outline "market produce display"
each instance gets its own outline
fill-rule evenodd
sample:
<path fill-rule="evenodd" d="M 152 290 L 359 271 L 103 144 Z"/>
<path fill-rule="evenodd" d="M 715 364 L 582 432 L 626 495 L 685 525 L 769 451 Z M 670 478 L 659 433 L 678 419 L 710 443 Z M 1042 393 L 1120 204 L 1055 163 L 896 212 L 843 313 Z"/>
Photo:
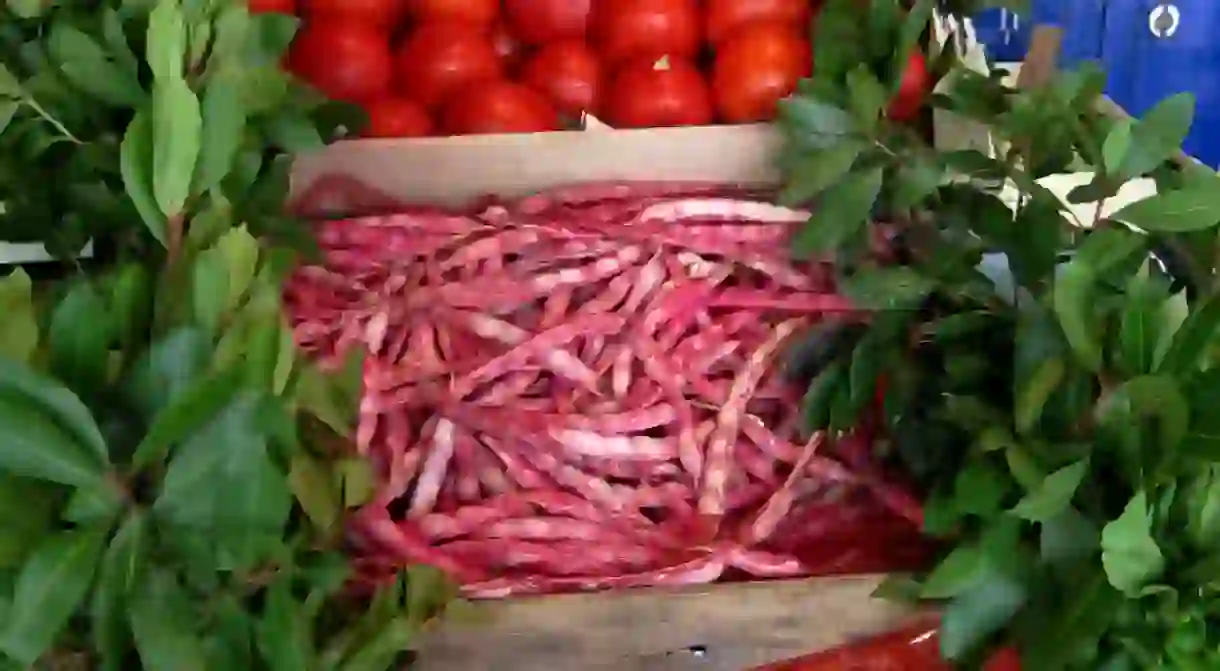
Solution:
<path fill-rule="evenodd" d="M 286 291 L 297 343 L 324 361 L 367 347 L 358 442 L 389 483 L 358 523 L 369 570 L 418 562 L 440 567 L 461 580 L 468 595 L 482 597 L 647 585 L 708 582 L 734 572 L 763 578 L 915 567 L 927 554 L 916 538 L 923 517 L 919 504 L 876 462 L 865 433 L 809 435 L 798 411 L 800 388 L 786 378 L 783 360 L 791 344 L 817 323 L 859 321 L 852 303 L 835 292 L 824 264 L 792 264 L 786 240 L 809 213 L 772 205 L 758 194 L 726 186 L 663 184 L 583 184 L 463 213 L 400 207 L 394 214 L 321 223 L 318 228 L 326 264 L 302 269 Z"/>
<path fill-rule="evenodd" d="M 618 127 L 649 127 L 769 121 L 775 119 L 777 102 L 795 91 L 800 80 L 810 74 L 812 59 L 808 22 L 818 3 L 807 0 L 529 0 L 363 0 L 346 4 L 332 0 L 303 0 L 299 3 L 263 0 L 256 7 L 262 11 L 298 12 L 305 24 L 285 65 L 331 98 L 360 104 L 373 113 L 384 112 L 383 99 L 406 99 L 427 108 L 431 124 L 406 123 L 398 136 L 545 131 L 579 126 L 585 112 Z M 891 109 L 895 118 L 910 120 L 920 108 L 931 85 L 921 56 L 912 59 L 908 84 L 896 94 Z M 368 136 L 394 137 L 394 124 L 375 123 Z M 537 95 L 531 97 L 507 82 L 522 83 Z"/>

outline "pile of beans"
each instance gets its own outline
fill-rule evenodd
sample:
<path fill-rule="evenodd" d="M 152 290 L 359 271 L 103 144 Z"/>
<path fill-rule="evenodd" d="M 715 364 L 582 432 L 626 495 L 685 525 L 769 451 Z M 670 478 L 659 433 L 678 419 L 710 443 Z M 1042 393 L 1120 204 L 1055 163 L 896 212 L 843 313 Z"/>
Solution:
<path fill-rule="evenodd" d="M 801 433 L 800 389 L 781 370 L 786 349 L 820 321 L 866 319 L 834 291 L 832 275 L 823 263 L 794 263 L 787 255 L 789 237 L 808 214 L 769 204 L 764 193 L 717 184 L 583 184 L 463 213 L 399 206 L 395 213 L 319 223 L 324 263 L 301 269 L 285 292 L 298 345 L 324 362 L 338 362 L 351 347 L 367 348 L 357 445 L 383 472 L 386 484 L 376 503 L 358 515 L 356 528 L 370 572 L 420 562 L 449 571 L 473 597 L 712 581 L 732 573 L 770 577 L 902 568 L 918 538 L 919 505 L 875 464 L 865 431 L 832 438 Z"/>

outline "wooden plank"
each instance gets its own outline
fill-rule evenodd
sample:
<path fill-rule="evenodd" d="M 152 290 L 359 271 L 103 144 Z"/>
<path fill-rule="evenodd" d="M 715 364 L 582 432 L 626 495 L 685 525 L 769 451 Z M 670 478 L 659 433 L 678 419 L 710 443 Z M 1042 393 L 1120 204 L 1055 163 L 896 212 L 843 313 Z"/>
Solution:
<path fill-rule="evenodd" d="M 649 589 L 593 594 L 511 599 L 477 604 L 470 622 L 445 622 L 423 639 L 416 671 L 598 671 L 736 671 L 833 647 L 846 641 L 887 630 L 912 613 L 907 606 L 870 597 L 882 576 L 864 576 L 714 585 L 680 590 Z"/>

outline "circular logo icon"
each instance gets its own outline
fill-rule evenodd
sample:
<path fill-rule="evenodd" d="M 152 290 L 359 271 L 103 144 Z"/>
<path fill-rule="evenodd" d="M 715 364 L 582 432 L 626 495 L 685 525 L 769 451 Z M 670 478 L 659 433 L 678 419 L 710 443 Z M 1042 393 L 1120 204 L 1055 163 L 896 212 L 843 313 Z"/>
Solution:
<path fill-rule="evenodd" d="M 1180 11 L 1176 5 L 1163 3 L 1157 6 L 1150 12 L 1148 23 L 1150 32 L 1158 38 L 1163 39 L 1170 38 L 1175 34 L 1179 27 L 1181 19 Z"/>

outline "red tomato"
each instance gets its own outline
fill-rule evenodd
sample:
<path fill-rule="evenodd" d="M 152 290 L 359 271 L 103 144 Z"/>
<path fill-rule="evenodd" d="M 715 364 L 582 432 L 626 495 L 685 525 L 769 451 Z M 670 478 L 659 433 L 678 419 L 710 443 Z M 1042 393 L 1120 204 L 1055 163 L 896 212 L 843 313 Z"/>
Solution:
<path fill-rule="evenodd" d="M 737 28 L 750 23 L 761 22 L 780 22 L 788 24 L 803 32 L 809 30 L 810 6 L 809 0 L 706 0 L 706 32 L 708 41 L 713 44 L 718 44 Z"/>
<path fill-rule="evenodd" d="M 484 27 L 489 26 L 496 20 L 500 8 L 499 0 L 407 0 L 410 15 L 418 22 L 455 22 L 468 23 Z"/>
<path fill-rule="evenodd" d="M 508 21 L 516 35 L 526 43 L 538 45 L 553 41 L 572 38 L 581 38 L 585 36 L 590 13 L 591 0 L 504 0 L 504 10 Z"/>
<path fill-rule="evenodd" d="M 405 98 L 394 96 L 387 96 L 368 103 L 365 107 L 369 122 L 364 134 L 366 137 L 387 138 L 420 137 L 431 135 L 433 131 L 433 123 L 426 109 L 418 103 Z"/>
<path fill-rule="evenodd" d="M 614 77 L 605 97 L 607 120 L 611 125 L 619 127 L 653 127 L 709 124 L 714 119 L 710 91 L 701 73 L 690 61 L 666 57 L 655 61 L 649 58 L 635 59 L 623 65 Z"/>
<path fill-rule="evenodd" d="M 777 102 L 794 91 L 799 81 L 810 74 L 812 57 L 809 44 L 793 26 L 781 23 L 757 23 L 742 28 L 724 41 L 716 55 L 713 71 L 713 87 L 717 110 L 723 120 L 733 123 L 742 123 L 771 120 L 775 116 Z"/>
<path fill-rule="evenodd" d="M 407 96 L 431 108 L 442 105 L 451 93 L 473 82 L 500 78 L 502 65 L 489 37 L 476 27 L 460 23 L 442 22 L 422 25 L 407 38 L 395 54 L 395 75 L 397 88 Z"/>
<path fill-rule="evenodd" d="M 912 119 L 919 113 L 932 86 L 931 78 L 924 55 L 919 52 L 914 52 L 908 62 L 902 75 L 899 90 L 890 101 L 887 110 L 887 116 L 893 120 L 902 121 L 907 121 Z"/>
<path fill-rule="evenodd" d="M 988 661 L 984 667 L 984 671 L 1021 671 L 1021 664 L 1019 655 L 1016 649 L 1012 647 L 1006 647 L 995 653 Z"/>
<path fill-rule="evenodd" d="M 597 47 L 606 63 L 617 64 L 634 57 L 654 60 L 666 55 L 695 58 L 701 46 L 701 22 L 697 0 L 601 0 L 596 6 L 592 18 Z"/>
<path fill-rule="evenodd" d="M 582 111 L 597 114 L 602 77 L 599 59 L 581 40 L 567 40 L 552 43 L 543 47 L 524 63 L 521 74 L 521 80 L 545 95 L 553 102 L 560 113 L 577 118 Z"/>
<path fill-rule="evenodd" d="M 466 87 L 451 98 L 445 107 L 442 115 L 443 129 L 452 134 L 528 133 L 557 130 L 559 126 L 558 114 L 543 95 L 522 84 L 501 80 L 480 82 Z"/>
<path fill-rule="evenodd" d="M 297 5 L 296 0 L 249 0 L 248 9 L 251 14 L 276 13 L 291 15 L 295 15 L 297 11 Z"/>
<path fill-rule="evenodd" d="M 912 626 L 852 644 L 800 658 L 757 668 L 752 671 L 948 671 L 952 667 L 940 658 L 939 641 L 933 623 L 922 622 L 916 626 Z"/>
<path fill-rule="evenodd" d="M 750 671 L 949 671 L 954 667 L 941 658 L 939 637 L 934 622 L 921 620 L 913 625 L 855 643 L 799 658 L 756 668 Z M 984 671 L 1021 671 L 1019 656 L 1014 648 L 1003 648 L 993 655 L 984 666 Z"/>
<path fill-rule="evenodd" d="M 497 21 L 491 32 L 491 40 L 495 51 L 499 57 L 506 71 L 513 70 L 518 64 L 521 58 L 522 46 L 520 42 L 503 21 Z"/>
<path fill-rule="evenodd" d="M 288 68 L 332 99 L 359 103 L 388 93 L 392 79 L 393 65 L 387 33 L 368 23 L 345 20 L 334 20 L 307 24 L 294 40 L 288 55 Z"/>
<path fill-rule="evenodd" d="M 304 0 L 306 15 L 314 19 L 332 21 L 338 19 L 362 21 L 383 29 L 388 32 L 395 27 L 402 16 L 402 0 Z"/>

